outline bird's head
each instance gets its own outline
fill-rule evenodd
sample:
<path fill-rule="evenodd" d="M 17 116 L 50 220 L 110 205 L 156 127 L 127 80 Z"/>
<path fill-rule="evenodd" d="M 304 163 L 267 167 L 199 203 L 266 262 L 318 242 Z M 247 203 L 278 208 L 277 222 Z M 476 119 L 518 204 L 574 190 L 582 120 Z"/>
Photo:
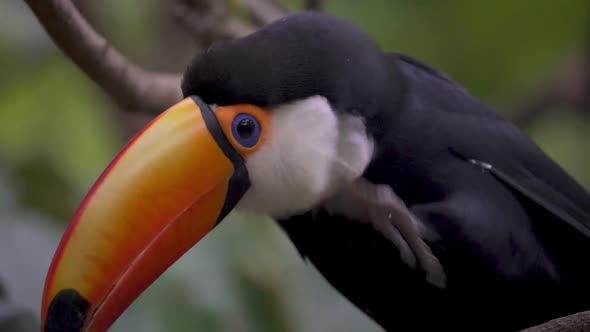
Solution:
<path fill-rule="evenodd" d="M 48 273 L 43 298 L 42 318 L 45 331 L 105 330 L 156 279 L 181 256 L 209 232 L 233 209 L 278 217 L 304 212 L 314 207 L 362 174 L 373 156 L 374 140 L 364 120 L 377 109 L 386 75 L 382 69 L 382 53 L 369 37 L 349 23 L 331 16 L 311 13 L 298 13 L 279 20 L 246 37 L 218 44 L 196 57 L 185 72 L 181 88 L 185 98 L 154 119 L 125 146 L 96 181 L 74 215 L 58 247 Z"/>

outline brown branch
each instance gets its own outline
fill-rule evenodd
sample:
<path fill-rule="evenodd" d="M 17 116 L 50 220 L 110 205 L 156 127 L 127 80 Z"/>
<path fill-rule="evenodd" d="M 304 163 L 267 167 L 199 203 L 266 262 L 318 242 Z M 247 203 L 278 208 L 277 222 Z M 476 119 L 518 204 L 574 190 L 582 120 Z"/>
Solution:
<path fill-rule="evenodd" d="M 72 60 L 94 81 L 119 104 L 126 110 L 157 114 L 182 98 L 180 88 L 180 74 L 160 73 L 148 71 L 132 63 L 110 45 L 106 39 L 94 30 L 70 0 L 25 0 L 49 35 L 59 48 Z"/>
<path fill-rule="evenodd" d="M 323 0 L 306 0 L 305 3 L 304 7 L 306 10 L 310 10 L 319 11 L 323 10 L 324 2 Z"/>
<path fill-rule="evenodd" d="M 587 83 L 590 76 L 590 70 L 586 69 L 589 64 L 580 51 L 565 60 L 556 73 L 540 86 L 536 92 L 525 98 L 519 97 L 520 102 L 515 104 L 514 110 L 511 116 L 511 120 L 521 127 L 526 127 L 536 119 L 542 115 L 556 109 L 560 106 L 563 106 L 573 110 L 583 111 L 588 110 L 586 92 L 588 88 Z"/>
<path fill-rule="evenodd" d="M 177 0 L 174 7 L 173 16 L 177 23 L 202 46 L 207 46 L 216 41 L 241 37 L 255 31 L 257 27 L 237 17 L 232 16 L 224 2 L 216 0 Z"/>
<path fill-rule="evenodd" d="M 528 328 L 521 331 L 522 332 L 571 332 L 590 331 L 590 311 L 586 311 L 566 316 L 551 320 L 543 324 Z"/>
<path fill-rule="evenodd" d="M 584 35 L 579 47 L 563 63 L 557 70 L 556 75 L 545 82 L 539 90 L 517 105 L 512 115 L 512 120 L 519 126 L 524 127 L 528 125 L 540 116 L 558 108 L 558 106 L 563 106 L 575 111 L 585 112 L 586 114 L 590 114 L 590 1 L 586 9 L 587 14 L 586 19 Z"/>
<path fill-rule="evenodd" d="M 280 5 L 276 1 L 270 0 L 245 0 L 245 4 L 252 19 L 257 25 L 262 26 L 277 20 L 283 17 L 288 14 L 288 10 Z"/>
<path fill-rule="evenodd" d="M 590 113 L 590 59 L 586 59 L 582 52 L 578 52 L 564 62 L 553 76 L 548 79 L 543 83 L 528 96 L 523 98 L 521 93 L 515 99 L 519 102 L 504 103 L 512 106 L 513 111 L 509 115 L 510 119 L 520 127 L 525 127 L 529 125 L 541 116 L 549 112 L 557 110 L 563 107 L 573 111 Z"/>

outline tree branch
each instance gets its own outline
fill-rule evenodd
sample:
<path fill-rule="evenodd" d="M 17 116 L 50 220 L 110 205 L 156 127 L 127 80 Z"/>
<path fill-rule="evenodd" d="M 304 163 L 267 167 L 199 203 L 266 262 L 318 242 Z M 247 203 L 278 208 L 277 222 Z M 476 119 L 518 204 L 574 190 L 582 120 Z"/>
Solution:
<path fill-rule="evenodd" d="M 561 317 L 533 327 L 531 327 L 521 331 L 522 332 L 571 332 L 590 331 L 590 311 L 586 311 L 567 316 Z"/>
<path fill-rule="evenodd" d="M 157 114 L 181 99 L 180 74 L 159 73 L 146 70 L 132 63 L 110 45 L 107 40 L 93 29 L 70 0 L 25 0 L 49 35 L 59 48 L 72 60 L 94 81 L 119 104 L 126 110 Z"/>
<path fill-rule="evenodd" d="M 579 48 L 574 51 L 572 55 L 565 59 L 563 63 L 557 70 L 556 75 L 543 84 L 541 88 L 536 92 L 517 105 L 512 115 L 512 120 L 518 125 L 522 127 L 526 126 L 542 115 L 557 108 L 557 106 L 564 106 L 576 111 L 585 112 L 590 115 L 590 5 L 587 5 L 586 11 L 587 13 L 585 26 L 584 37 Z"/>
<path fill-rule="evenodd" d="M 201 45 L 206 46 L 216 41 L 241 37 L 255 31 L 257 27 L 237 17 L 231 15 L 224 2 L 216 0 L 177 0 L 174 7 L 173 16 L 179 25 Z"/>
<path fill-rule="evenodd" d="M 279 19 L 288 14 L 288 11 L 277 3 L 276 1 L 270 0 L 245 0 L 245 4 L 252 19 L 257 25 L 262 26 L 272 22 Z"/>
<path fill-rule="evenodd" d="M 563 64 L 559 67 L 555 75 L 550 78 L 539 87 L 536 92 L 525 98 L 519 97 L 520 101 L 514 108 L 511 118 L 516 124 L 522 127 L 526 127 L 540 116 L 555 109 L 559 106 L 564 106 L 574 110 L 584 111 L 588 110 L 588 103 L 586 92 L 589 88 L 588 84 L 590 76 L 590 67 L 582 52 L 578 52 L 566 59 Z"/>
<path fill-rule="evenodd" d="M 324 2 L 323 0 L 306 0 L 304 8 L 307 10 L 312 10 L 319 11 L 323 10 Z"/>

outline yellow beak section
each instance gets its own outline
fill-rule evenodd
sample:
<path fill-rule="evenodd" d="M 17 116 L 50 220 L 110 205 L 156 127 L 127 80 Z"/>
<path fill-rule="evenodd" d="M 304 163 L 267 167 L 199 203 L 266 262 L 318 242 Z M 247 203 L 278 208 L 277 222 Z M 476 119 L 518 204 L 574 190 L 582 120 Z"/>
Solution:
<path fill-rule="evenodd" d="M 43 297 L 42 318 L 44 331 L 105 331 L 136 298 L 171 265 L 211 230 L 245 192 L 248 184 L 230 190 L 230 182 L 236 183 L 235 174 L 240 173 L 247 183 L 245 169 L 238 173 L 236 151 L 227 151 L 229 145 L 218 126 L 213 112 L 196 97 L 189 97 L 167 110 L 149 124 L 121 151 L 95 183 L 76 212 L 58 247 L 48 273 Z M 228 206 L 228 191 L 233 197 Z"/>

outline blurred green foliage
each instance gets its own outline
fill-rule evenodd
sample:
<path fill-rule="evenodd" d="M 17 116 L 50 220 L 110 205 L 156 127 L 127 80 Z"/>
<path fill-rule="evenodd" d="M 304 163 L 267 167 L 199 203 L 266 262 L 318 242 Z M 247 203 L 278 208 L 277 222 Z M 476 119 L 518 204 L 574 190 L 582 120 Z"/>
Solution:
<path fill-rule="evenodd" d="M 376 37 L 382 46 L 387 50 L 404 52 L 420 58 L 447 72 L 464 85 L 476 96 L 488 101 L 500 95 L 533 83 L 542 77 L 553 65 L 562 60 L 565 51 L 580 41 L 584 26 L 587 5 L 587 1 L 571 1 L 558 8 L 552 0 L 529 1 L 514 1 L 504 0 L 491 2 L 456 0 L 439 1 L 435 0 L 418 1 L 406 0 L 395 1 L 381 0 L 371 1 L 371 5 L 352 0 L 337 1 L 327 1 L 329 11 L 351 18 Z"/>
<path fill-rule="evenodd" d="M 38 312 L 44 275 L 60 235 L 78 203 L 95 179 L 122 146 L 127 138 L 111 100 L 55 47 L 21 1 L 0 1 L 0 176 L 0 278 L 6 284 L 8 299 L 0 300 L 0 317 L 10 307 L 28 323 Z M 193 331 L 197 326 L 200 331 L 379 331 L 376 326 L 326 284 L 315 270 L 301 261 L 296 251 L 272 221 L 231 215 L 229 219 L 181 259 L 138 299 L 113 327 L 113 331 Z M 588 3 L 580 0 L 557 3 L 551 0 L 521 1 L 395 0 L 326 0 L 326 11 L 350 19 L 373 35 L 385 50 L 407 53 L 432 64 L 449 74 L 487 104 L 499 107 L 506 95 L 535 88 L 582 39 Z M 198 46 L 187 43 L 188 37 L 172 23 L 170 5 L 162 0 L 105 1 L 80 2 L 93 24 L 109 38 L 115 46 L 134 60 L 152 68 L 181 71 Z M 590 122 L 587 116 L 564 109 L 544 116 L 525 129 L 542 148 L 585 186 L 590 189 L 590 154 L 586 153 L 590 142 Z M 285 0 L 284 4 L 293 10 L 301 9 L 301 1 Z M 0 331 L 23 330 L 12 325 L 0 325 Z M 498 108 L 499 112 L 510 117 L 510 110 Z M 240 0 L 232 0 L 233 7 L 239 8 Z"/>
<path fill-rule="evenodd" d="M 102 107 L 107 107 L 91 86 L 89 80 L 66 59 L 57 54 L 29 74 L 15 76 L 11 81 L 0 93 L 0 133 L 1 151 L 7 162 L 16 165 L 26 186 L 23 199 L 25 203 L 39 206 L 47 210 L 60 219 L 67 219 L 71 213 L 70 207 L 77 202 L 77 194 L 85 191 L 98 165 L 102 165 L 114 155 L 120 138 L 106 113 L 96 111 Z M 70 204 L 63 205 L 64 198 Z"/>

